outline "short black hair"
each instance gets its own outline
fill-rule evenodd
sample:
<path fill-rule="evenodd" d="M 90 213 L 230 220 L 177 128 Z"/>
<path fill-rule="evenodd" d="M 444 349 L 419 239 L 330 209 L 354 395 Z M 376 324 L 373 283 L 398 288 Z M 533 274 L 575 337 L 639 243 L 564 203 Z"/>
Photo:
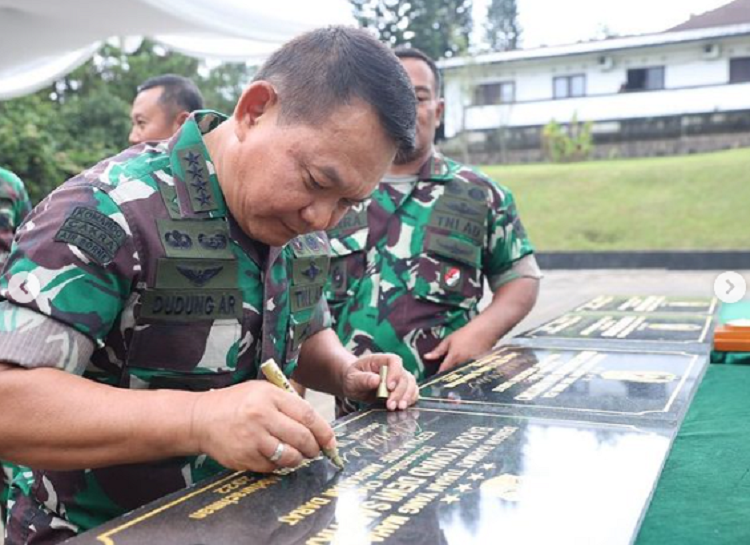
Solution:
<path fill-rule="evenodd" d="M 255 75 L 252 81 L 267 81 L 274 85 L 280 100 L 280 122 L 319 124 L 338 107 L 359 99 L 370 105 L 376 112 L 382 126 L 388 135 L 396 144 L 400 153 L 408 153 L 415 146 L 416 100 L 412 85 L 402 65 L 390 50 L 364 30 L 340 26 L 331 26 L 306 33 L 292 40 L 273 53 Z"/>
<path fill-rule="evenodd" d="M 426 63 L 432 71 L 434 78 L 436 95 L 437 97 L 441 96 L 441 74 L 434 60 L 425 53 L 417 48 L 405 47 L 399 47 L 394 50 L 394 54 L 400 59 L 410 58 L 420 60 Z"/>
<path fill-rule="evenodd" d="M 174 116 L 181 111 L 191 112 L 197 110 L 203 109 L 204 105 L 202 94 L 192 80 L 182 76 L 174 74 L 165 74 L 150 78 L 143 82 L 137 89 L 137 94 L 153 88 L 162 87 L 163 91 L 159 99 L 159 103 L 170 108 Z"/>

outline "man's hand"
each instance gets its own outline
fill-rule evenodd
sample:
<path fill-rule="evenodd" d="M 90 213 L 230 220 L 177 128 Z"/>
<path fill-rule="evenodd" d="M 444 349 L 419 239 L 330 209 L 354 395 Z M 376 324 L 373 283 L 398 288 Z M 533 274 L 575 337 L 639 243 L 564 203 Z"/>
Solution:
<path fill-rule="evenodd" d="M 191 434 L 197 444 L 197 450 L 207 454 L 226 467 L 237 470 L 248 470 L 258 472 L 269 472 L 279 467 L 293 467 L 302 462 L 304 458 L 314 458 L 319 455 L 321 447 L 335 447 L 334 433 L 328 423 L 304 400 L 295 394 L 288 393 L 265 381 L 251 381 L 246 383 L 219 390 L 214 390 L 200 394 L 193 406 Z M 275 463 L 268 460 L 277 450 L 279 443 L 284 443 L 283 453 Z"/>
<path fill-rule="evenodd" d="M 358 359 L 345 369 L 343 378 L 344 396 L 350 399 L 369 402 L 374 401 L 376 392 L 380 382 L 379 373 L 380 368 L 384 365 L 388 367 L 387 386 L 390 393 L 385 406 L 390 410 L 405 409 L 416 402 L 418 398 L 418 391 L 414 376 L 404 369 L 401 359 L 397 356 L 392 354 L 372 354 Z"/>
<path fill-rule="evenodd" d="M 444 372 L 454 368 L 459 364 L 476 358 L 478 356 L 490 350 L 493 346 L 493 342 L 485 336 L 481 336 L 472 331 L 470 323 L 441 340 L 443 341 L 432 351 L 424 355 L 425 360 L 436 360 L 444 357 L 444 358 L 437 372 Z"/>

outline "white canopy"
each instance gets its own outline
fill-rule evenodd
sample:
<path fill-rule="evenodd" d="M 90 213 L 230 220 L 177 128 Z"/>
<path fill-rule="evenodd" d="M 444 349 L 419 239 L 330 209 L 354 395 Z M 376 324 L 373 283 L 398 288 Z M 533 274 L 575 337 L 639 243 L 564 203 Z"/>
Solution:
<path fill-rule="evenodd" d="M 229 61 L 260 60 L 293 36 L 310 29 L 331 24 L 355 24 L 347 0 L 275 0 L 271 1 L 233 0 L 0 0 L 0 100 L 31 93 L 44 87 L 87 61 L 96 51 L 103 40 L 113 37 L 148 36 L 170 48 L 191 56 Z"/>

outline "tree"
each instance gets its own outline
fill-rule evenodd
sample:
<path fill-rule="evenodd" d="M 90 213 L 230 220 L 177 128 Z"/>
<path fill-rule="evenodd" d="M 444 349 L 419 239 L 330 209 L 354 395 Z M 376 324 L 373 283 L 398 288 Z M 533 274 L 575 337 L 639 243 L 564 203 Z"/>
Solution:
<path fill-rule="evenodd" d="M 487 20 L 485 24 L 485 30 L 486 38 L 490 51 L 508 51 L 518 49 L 521 33 L 521 29 L 518 18 L 517 0 L 492 0 L 487 9 Z"/>
<path fill-rule="evenodd" d="M 379 38 L 392 47 L 403 45 L 419 48 L 435 59 L 450 57 L 463 54 L 468 50 L 472 24 L 471 12 L 472 0 L 350 0 L 353 7 L 354 15 L 362 27 L 375 30 Z"/>
<path fill-rule="evenodd" d="M 175 73 L 192 79 L 204 94 L 206 107 L 227 113 L 231 112 L 240 93 L 251 77 L 252 69 L 244 64 L 224 64 L 209 70 L 196 59 L 172 52 L 149 40 L 143 40 L 135 51 L 128 53 L 114 43 L 104 45 L 91 60 L 47 88 L 32 95 L 0 103 L 0 165 L 14 171 L 25 183 L 33 202 L 37 202 L 66 179 L 127 147 L 130 128 L 129 111 L 139 84 L 150 77 L 167 73 Z"/>

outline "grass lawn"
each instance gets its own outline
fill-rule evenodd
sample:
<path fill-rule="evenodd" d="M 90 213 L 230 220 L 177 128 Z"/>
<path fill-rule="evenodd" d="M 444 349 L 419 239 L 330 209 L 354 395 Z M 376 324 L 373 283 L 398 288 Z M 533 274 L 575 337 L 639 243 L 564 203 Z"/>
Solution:
<path fill-rule="evenodd" d="M 479 167 L 495 180 L 513 191 L 525 226 L 537 251 L 567 251 L 729 249 L 750 249 L 750 148 L 679 157 L 610 160 L 570 164 L 498 165 Z"/>

